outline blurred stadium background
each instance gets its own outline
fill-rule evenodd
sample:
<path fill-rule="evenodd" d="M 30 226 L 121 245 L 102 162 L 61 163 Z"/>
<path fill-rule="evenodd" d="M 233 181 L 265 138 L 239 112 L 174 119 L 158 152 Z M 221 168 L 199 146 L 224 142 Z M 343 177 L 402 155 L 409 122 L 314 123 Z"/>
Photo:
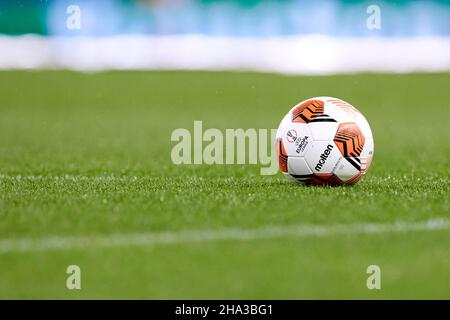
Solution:
<path fill-rule="evenodd" d="M 41 1 L 0 1 L 0 68 L 61 68 L 87 70 L 116 69 L 152 69 L 249 70 L 307 74 L 365 71 L 387 72 L 441 71 L 450 69 L 450 1 L 329 1 L 211 0 L 97 0 L 57 0 Z M 372 18 L 379 8 L 379 26 L 374 25 Z"/>

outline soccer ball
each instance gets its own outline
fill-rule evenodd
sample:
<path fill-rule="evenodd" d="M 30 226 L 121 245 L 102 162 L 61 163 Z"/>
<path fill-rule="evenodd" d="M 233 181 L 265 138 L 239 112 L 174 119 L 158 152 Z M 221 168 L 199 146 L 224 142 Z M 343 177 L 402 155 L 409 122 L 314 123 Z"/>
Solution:
<path fill-rule="evenodd" d="M 354 184 L 361 179 L 370 166 L 374 151 L 374 141 L 370 127 L 366 119 L 355 107 L 340 99 L 329 97 L 315 97 L 302 102 L 292 108 L 282 120 L 277 131 L 277 152 L 280 170 L 289 178 L 295 181 L 315 185 L 349 185 Z"/>

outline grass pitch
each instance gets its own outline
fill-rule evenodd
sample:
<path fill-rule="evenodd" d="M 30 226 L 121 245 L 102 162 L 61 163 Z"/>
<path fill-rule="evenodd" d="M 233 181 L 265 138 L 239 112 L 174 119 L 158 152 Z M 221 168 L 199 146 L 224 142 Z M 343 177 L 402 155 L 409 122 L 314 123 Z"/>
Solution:
<path fill-rule="evenodd" d="M 20 251 L 19 242 L 24 239 L 31 243 L 51 238 L 70 244 L 70 239 L 165 232 L 176 234 L 191 230 L 257 229 L 268 226 L 317 225 L 328 227 L 369 223 L 392 224 L 448 219 L 450 132 L 449 126 L 450 74 L 384 75 L 380 74 L 304 77 L 246 73 L 180 72 L 113 72 L 94 74 L 55 72 L 0 72 L 0 298 L 446 298 L 450 298 L 450 234 L 449 229 L 379 233 L 335 234 L 316 236 L 246 239 L 228 239 L 217 241 L 180 241 L 170 244 L 140 245 L 119 244 L 104 247 L 93 245 Z M 194 120 L 202 120 L 205 128 L 276 128 L 283 115 L 296 103 L 307 98 L 320 95 L 335 96 L 354 104 L 369 119 L 375 139 L 375 157 L 368 175 L 354 187 L 329 188 L 305 187 L 291 184 L 282 176 L 259 176 L 259 166 L 227 165 L 174 166 L 170 160 L 171 132 L 178 127 L 192 129 Z M 66 267 L 71 264 L 80 265 L 82 272 L 82 291 L 66 290 Z M 380 265 L 382 273 L 382 290 L 368 290 L 366 268 L 373 264 Z M 12 250 L 5 250 L 6 243 L 13 243 Z"/>

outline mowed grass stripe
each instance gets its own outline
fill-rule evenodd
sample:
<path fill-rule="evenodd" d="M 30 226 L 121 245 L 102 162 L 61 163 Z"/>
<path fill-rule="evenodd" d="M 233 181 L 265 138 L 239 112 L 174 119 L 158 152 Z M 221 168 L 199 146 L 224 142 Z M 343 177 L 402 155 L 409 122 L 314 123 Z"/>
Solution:
<path fill-rule="evenodd" d="M 325 237 L 343 235 L 392 233 L 421 231 L 445 230 L 450 228 L 450 220 L 444 219 L 433 219 L 419 222 L 398 221 L 394 223 L 369 223 L 321 225 L 266 226 L 252 229 L 229 228 L 219 229 L 190 230 L 177 232 L 158 232 L 146 233 L 114 234 L 103 236 L 53 236 L 44 238 L 0 239 L 0 254 L 10 253 L 77 249 L 107 247 L 132 246 L 154 246 L 195 242 L 204 242 L 234 240 L 245 241 L 263 239 L 293 237 Z"/>

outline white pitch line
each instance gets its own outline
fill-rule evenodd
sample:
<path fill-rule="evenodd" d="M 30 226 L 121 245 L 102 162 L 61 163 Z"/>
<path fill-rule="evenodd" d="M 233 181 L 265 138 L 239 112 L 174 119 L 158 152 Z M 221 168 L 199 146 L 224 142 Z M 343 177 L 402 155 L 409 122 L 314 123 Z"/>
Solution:
<path fill-rule="evenodd" d="M 42 238 L 25 238 L 0 240 L 0 254 L 23 252 L 30 252 L 75 249 L 82 249 L 133 246 L 153 246 L 185 243 L 236 240 L 244 241 L 262 239 L 298 237 L 325 237 L 339 235 L 397 233 L 402 232 L 444 230 L 450 229 L 450 219 L 434 219 L 429 221 L 414 222 L 400 221 L 393 223 L 370 223 L 323 225 L 268 226 L 251 229 L 228 228 L 222 229 L 210 229 L 173 232 L 157 232 L 103 235 L 93 236 L 53 236 Z"/>

